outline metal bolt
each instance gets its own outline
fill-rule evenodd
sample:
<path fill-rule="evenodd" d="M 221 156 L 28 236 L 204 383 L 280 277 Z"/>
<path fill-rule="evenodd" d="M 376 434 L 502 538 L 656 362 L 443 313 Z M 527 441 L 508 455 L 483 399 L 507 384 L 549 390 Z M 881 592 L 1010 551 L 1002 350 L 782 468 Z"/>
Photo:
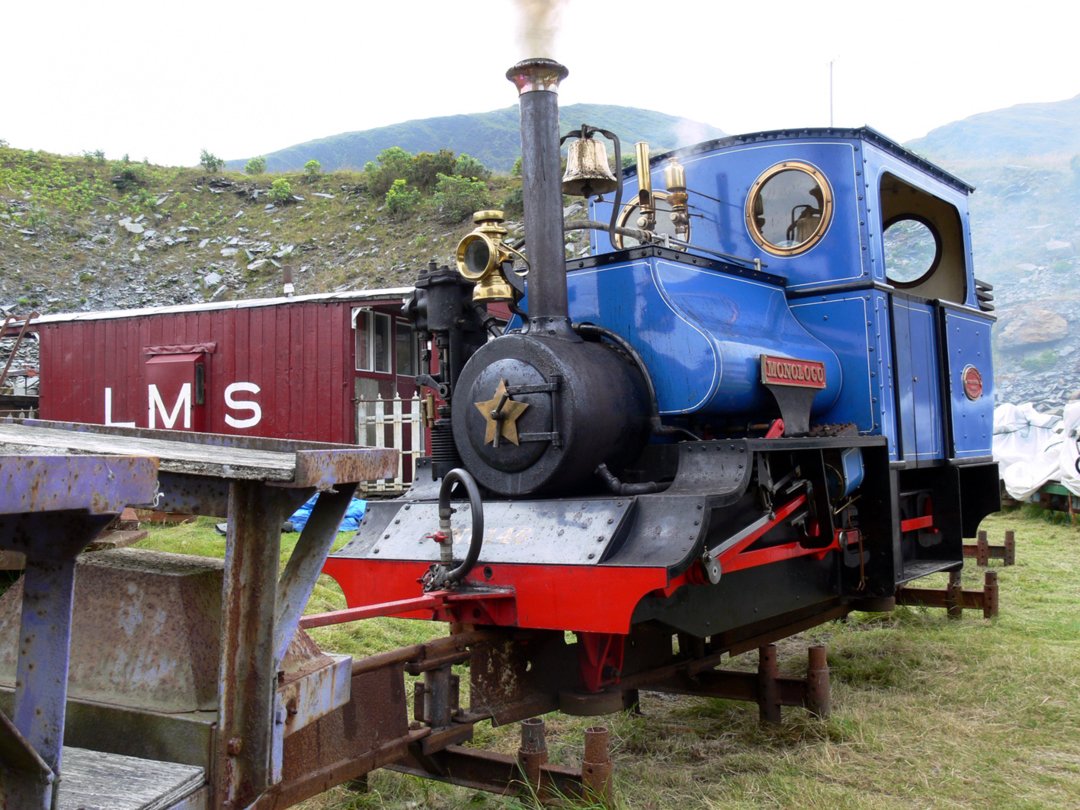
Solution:
<path fill-rule="evenodd" d="M 227 754 L 233 757 L 237 756 L 241 753 L 243 746 L 243 742 L 241 738 L 237 737 L 233 737 L 228 740 L 227 745 Z"/>

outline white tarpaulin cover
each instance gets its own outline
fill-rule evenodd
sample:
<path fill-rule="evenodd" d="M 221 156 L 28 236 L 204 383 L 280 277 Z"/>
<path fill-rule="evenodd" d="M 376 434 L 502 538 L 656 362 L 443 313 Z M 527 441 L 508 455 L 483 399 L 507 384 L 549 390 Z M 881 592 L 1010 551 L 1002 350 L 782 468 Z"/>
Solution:
<path fill-rule="evenodd" d="M 1062 417 L 1040 413 L 1029 403 L 1020 406 L 1005 404 L 995 407 L 993 453 L 999 465 L 999 472 L 1009 496 L 1017 500 L 1026 500 L 1048 482 L 1059 482 L 1076 495 L 1080 495 L 1080 471 L 1077 467 L 1078 459 L 1078 432 L 1080 428 L 1080 401 L 1067 404 Z"/>

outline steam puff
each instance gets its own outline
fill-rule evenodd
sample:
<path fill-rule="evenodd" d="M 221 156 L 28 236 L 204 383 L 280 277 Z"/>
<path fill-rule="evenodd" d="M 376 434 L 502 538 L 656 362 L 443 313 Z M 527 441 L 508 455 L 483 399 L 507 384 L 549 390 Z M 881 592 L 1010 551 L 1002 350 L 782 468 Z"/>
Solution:
<path fill-rule="evenodd" d="M 680 119 L 675 126 L 675 133 L 679 146 L 695 144 L 706 140 L 709 135 L 709 129 L 705 124 L 687 119 Z"/>
<path fill-rule="evenodd" d="M 567 0 L 515 0 L 519 13 L 518 41 L 524 56 L 529 58 L 538 57 L 551 57 L 553 53 L 554 39 L 558 29 L 562 9 Z"/>

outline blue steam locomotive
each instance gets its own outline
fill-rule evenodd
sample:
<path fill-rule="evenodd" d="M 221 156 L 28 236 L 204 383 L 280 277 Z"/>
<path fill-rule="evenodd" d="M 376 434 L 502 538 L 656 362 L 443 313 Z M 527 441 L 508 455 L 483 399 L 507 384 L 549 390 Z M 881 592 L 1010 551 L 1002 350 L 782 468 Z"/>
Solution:
<path fill-rule="evenodd" d="M 724 138 L 653 158 L 638 144 L 636 171 L 612 177 L 602 137 L 612 138 L 620 166 L 622 145 L 608 132 L 584 125 L 571 135 L 562 187 L 556 89 L 566 70 L 550 60 L 529 60 L 510 69 L 521 103 L 527 274 L 497 210 L 477 213 L 478 227 L 459 245 L 456 268 L 431 266 L 422 272 L 406 310 L 415 323 L 432 372 L 426 376 L 431 453 L 410 492 L 396 501 L 373 502 L 357 537 L 326 563 L 353 606 L 394 603 L 402 615 L 483 627 L 507 639 L 497 665 L 515 673 L 517 689 L 539 696 L 614 694 L 636 675 L 689 656 L 745 650 L 854 610 L 889 610 L 898 587 L 912 579 L 962 566 L 962 542 L 998 504 L 997 469 L 992 460 L 991 288 L 973 276 L 966 184 L 870 129 L 806 129 Z M 592 255 L 565 261 L 565 232 L 588 229 Z M 484 304 L 505 300 L 516 315 L 496 338 Z M 588 219 L 564 221 L 563 191 L 590 198 Z M 474 683 L 474 703 L 494 688 L 490 680 Z M 612 703 L 575 700 L 575 708 L 601 711 Z"/>

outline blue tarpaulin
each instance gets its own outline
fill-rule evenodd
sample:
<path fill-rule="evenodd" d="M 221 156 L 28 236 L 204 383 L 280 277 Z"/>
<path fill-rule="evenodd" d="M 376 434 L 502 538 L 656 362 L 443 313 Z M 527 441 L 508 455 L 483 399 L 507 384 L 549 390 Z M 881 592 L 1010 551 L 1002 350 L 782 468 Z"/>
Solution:
<path fill-rule="evenodd" d="M 358 529 L 366 509 L 366 500 L 354 498 L 350 503 L 343 519 L 338 528 L 338 532 L 347 531 L 354 531 Z M 302 505 L 289 519 L 295 531 L 301 531 L 307 523 L 318 496 L 315 495 Z"/>

